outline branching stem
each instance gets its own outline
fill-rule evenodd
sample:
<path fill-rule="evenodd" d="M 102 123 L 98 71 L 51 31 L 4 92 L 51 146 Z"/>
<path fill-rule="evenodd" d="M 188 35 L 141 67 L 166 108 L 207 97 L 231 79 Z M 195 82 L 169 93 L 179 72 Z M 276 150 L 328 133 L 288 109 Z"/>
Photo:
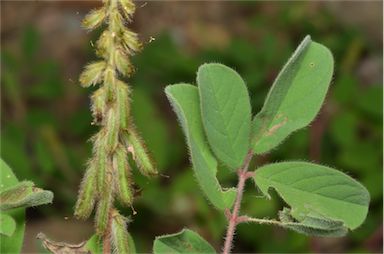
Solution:
<path fill-rule="evenodd" d="M 251 160 L 253 155 L 252 151 L 249 151 L 246 157 L 243 165 L 238 171 L 238 178 L 237 193 L 234 208 L 233 206 L 232 212 L 226 210 L 225 214 L 227 218 L 228 222 L 228 226 L 223 250 L 223 254 L 229 254 L 232 248 L 233 238 L 235 233 L 236 227 L 239 222 L 239 215 L 244 188 L 246 180 L 252 176 L 252 173 L 248 171 L 249 164 Z"/>

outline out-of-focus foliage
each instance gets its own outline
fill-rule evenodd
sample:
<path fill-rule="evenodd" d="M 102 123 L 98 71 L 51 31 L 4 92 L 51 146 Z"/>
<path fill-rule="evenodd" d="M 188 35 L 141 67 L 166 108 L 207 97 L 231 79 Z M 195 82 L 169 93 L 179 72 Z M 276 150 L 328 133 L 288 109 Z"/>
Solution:
<path fill-rule="evenodd" d="M 244 33 L 230 37 L 229 44 L 223 48 L 208 47 L 187 51 L 174 34 L 166 31 L 156 36 L 154 41 L 145 45 L 144 50 L 132 59 L 137 72 L 129 82 L 133 86 L 132 109 L 136 124 L 159 166 L 162 175 L 155 180 L 149 180 L 135 173 L 137 198 L 134 209 L 138 212 L 128 226 L 139 252 L 150 252 L 155 235 L 179 231 L 185 227 L 197 231 L 218 250 L 223 238 L 225 220 L 223 215 L 208 205 L 197 185 L 189 161 L 184 138 L 163 92 L 165 86 L 182 80 L 193 81 L 199 65 L 205 62 L 220 62 L 232 67 L 244 78 L 250 92 L 253 113 L 259 111 L 271 83 L 298 43 L 306 34 L 330 48 L 335 58 L 335 71 L 333 81 L 321 114 L 311 127 L 297 132 L 287 139 L 285 143 L 261 160 L 260 165 L 267 162 L 299 158 L 322 161 L 325 165 L 345 169 L 345 173 L 360 180 L 369 191 L 372 199 L 367 218 L 364 224 L 334 246 L 319 238 L 311 238 L 270 226 L 239 225 L 236 237 L 236 252 L 325 252 L 317 247 L 319 241 L 330 252 L 372 252 L 371 240 L 382 225 L 382 84 L 365 83 L 357 74 L 356 69 L 366 56 L 383 54 L 379 48 L 354 27 L 346 27 L 324 9 L 320 9 L 309 19 L 307 13 L 308 5 L 292 3 L 279 5 L 276 15 L 265 15 L 261 12 L 250 12 L 238 18 L 245 22 Z M 41 188 L 54 190 L 55 200 L 53 206 L 39 207 L 31 211 L 32 217 L 64 216 L 72 213 L 84 165 L 91 152 L 90 142 L 86 142 L 96 130 L 91 124 L 88 95 L 90 91 L 81 88 L 62 74 L 68 65 L 40 55 L 44 51 L 38 29 L 27 25 L 22 37 L 11 49 L 3 42 L 1 52 L 2 74 L 1 113 L 1 156 L 14 169 L 20 180 L 29 179 Z M 258 198 L 253 186 L 249 185 L 245 195 L 242 210 L 255 217 L 262 217 L 277 213 L 285 205 L 276 197 L 273 202 Z M 219 165 L 218 176 L 223 183 L 235 185 L 235 177 Z M 87 49 L 82 58 L 72 61 L 83 61 L 79 66 L 90 60 L 91 50 Z M 238 3 L 249 9 L 257 2 Z M 225 24 L 218 29 L 226 29 Z"/>

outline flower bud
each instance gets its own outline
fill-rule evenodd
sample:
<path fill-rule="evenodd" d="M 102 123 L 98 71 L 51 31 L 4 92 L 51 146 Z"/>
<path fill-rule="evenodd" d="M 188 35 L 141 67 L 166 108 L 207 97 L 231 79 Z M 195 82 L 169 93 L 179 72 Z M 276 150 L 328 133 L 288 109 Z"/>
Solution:
<path fill-rule="evenodd" d="M 75 216 L 78 218 L 85 219 L 89 217 L 94 207 L 96 197 L 97 193 L 96 194 L 97 189 L 96 188 L 97 184 L 96 180 L 97 170 L 94 161 L 91 161 L 88 166 L 88 168 L 82 181 L 75 209 Z"/>
<path fill-rule="evenodd" d="M 108 157 L 106 151 L 99 149 L 99 150 L 95 156 L 94 161 L 95 159 L 95 165 L 97 169 L 97 191 L 98 195 L 100 195 L 105 192 L 108 188 L 108 184 L 106 181 L 108 168 L 107 170 L 108 164 Z"/>
<path fill-rule="evenodd" d="M 117 70 L 123 75 L 128 75 L 132 73 L 133 71 L 132 65 L 129 60 L 127 55 L 120 49 L 116 49 L 114 53 L 114 60 L 116 67 Z"/>
<path fill-rule="evenodd" d="M 120 5 L 121 9 L 122 9 L 125 16 L 129 21 L 131 17 L 135 11 L 135 4 L 130 0 L 121 0 L 119 1 Z"/>
<path fill-rule="evenodd" d="M 133 201 L 133 194 L 131 186 L 130 171 L 130 167 L 128 161 L 127 155 L 123 146 L 119 145 L 115 151 L 113 159 L 114 178 L 115 176 L 114 182 L 116 186 L 116 191 L 117 197 L 122 204 L 126 206 L 130 206 Z"/>
<path fill-rule="evenodd" d="M 153 176 L 158 174 L 155 164 L 152 159 L 148 152 L 144 142 L 136 131 L 132 123 L 129 129 L 129 130 L 124 132 L 123 136 L 129 152 L 131 152 L 132 156 L 138 167 L 141 173 L 146 176 Z"/>
<path fill-rule="evenodd" d="M 104 20 L 106 16 L 106 12 L 105 8 L 102 8 L 93 10 L 88 14 L 87 14 L 82 23 L 83 27 L 87 29 L 91 30 L 101 25 Z"/>
<path fill-rule="evenodd" d="M 128 129 L 130 114 L 130 97 L 129 99 L 130 92 L 128 86 L 128 85 L 121 81 L 118 81 L 116 84 L 117 99 L 116 102 L 118 108 L 118 112 L 120 120 L 120 128 L 124 130 Z"/>
<path fill-rule="evenodd" d="M 109 19 L 110 29 L 114 34 L 115 37 L 124 27 L 124 22 L 122 17 L 118 9 L 119 8 L 112 8 L 112 9 L 110 12 Z"/>
<path fill-rule="evenodd" d="M 134 246 L 130 246 L 130 243 L 132 243 L 129 238 L 130 238 L 127 229 L 127 220 L 115 210 L 112 213 L 112 245 L 115 253 L 134 253 L 133 250 Z"/>
<path fill-rule="evenodd" d="M 96 44 L 97 50 L 97 55 L 106 59 L 108 58 L 109 49 L 112 48 L 113 48 L 114 42 L 113 38 L 111 34 L 108 30 L 105 30 L 101 35 Z"/>
<path fill-rule="evenodd" d="M 94 119 L 93 122 L 95 124 L 101 124 L 102 121 L 105 117 L 106 100 L 106 96 L 105 89 L 102 87 L 95 91 L 91 97 L 91 102 L 92 106 L 91 107 L 93 118 Z"/>
<path fill-rule="evenodd" d="M 124 47 L 127 52 L 132 55 L 136 52 L 138 52 L 141 48 L 141 44 L 138 40 L 137 34 L 128 30 L 124 29 L 121 38 L 123 47 Z"/>
<path fill-rule="evenodd" d="M 92 63 L 87 65 L 84 70 L 81 74 L 79 80 L 80 82 L 83 87 L 88 87 L 92 85 L 94 85 L 101 82 L 103 78 L 104 71 L 106 67 L 106 63 L 103 61 L 97 61 L 99 62 Z"/>
<path fill-rule="evenodd" d="M 112 108 L 109 108 L 107 113 L 106 116 L 105 131 L 106 129 L 106 141 L 105 146 L 106 152 L 111 153 L 114 151 L 119 141 L 118 139 L 119 137 L 120 124 L 120 120 L 118 112 L 114 107 L 110 107 Z"/>
<path fill-rule="evenodd" d="M 106 88 L 108 102 L 114 100 L 115 96 L 115 86 L 117 81 L 116 77 L 116 73 L 112 68 L 108 67 L 105 71 L 104 78 L 104 85 Z"/>
<path fill-rule="evenodd" d="M 113 197 L 112 193 L 113 187 L 112 185 L 108 187 L 104 193 L 100 193 L 100 199 L 99 199 L 95 218 L 96 226 L 96 234 L 100 236 L 104 235 L 105 232 L 108 226 L 109 221 L 110 211 L 112 207 L 113 201 Z"/>

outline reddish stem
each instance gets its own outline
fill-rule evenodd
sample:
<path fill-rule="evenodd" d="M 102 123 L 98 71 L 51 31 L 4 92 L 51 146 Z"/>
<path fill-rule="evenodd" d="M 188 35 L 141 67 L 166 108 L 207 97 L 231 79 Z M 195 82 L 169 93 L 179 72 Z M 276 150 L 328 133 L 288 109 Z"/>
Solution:
<path fill-rule="evenodd" d="M 252 172 L 247 172 L 249 164 L 252 158 L 252 151 L 250 151 L 247 156 L 244 164 L 238 171 L 238 178 L 237 193 L 235 203 L 232 212 L 226 211 L 225 213 L 228 220 L 228 226 L 223 250 L 223 254 L 229 254 L 232 248 L 233 239 L 236 228 L 238 221 L 241 204 L 245 183 L 246 180 L 252 176 Z"/>
<path fill-rule="evenodd" d="M 102 243 L 103 241 L 103 254 L 111 254 L 111 242 L 112 218 L 112 210 L 110 210 L 109 213 L 108 223 L 107 228 L 103 236 Z"/>

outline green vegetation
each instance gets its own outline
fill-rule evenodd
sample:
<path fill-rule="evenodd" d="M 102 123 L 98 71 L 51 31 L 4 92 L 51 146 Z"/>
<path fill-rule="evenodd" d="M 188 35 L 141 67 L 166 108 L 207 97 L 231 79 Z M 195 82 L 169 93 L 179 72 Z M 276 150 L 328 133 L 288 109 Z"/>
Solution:
<path fill-rule="evenodd" d="M 25 209 L 28 207 L 33 207 L 49 203 L 52 203 L 53 197 L 53 193 L 50 191 L 43 190 L 34 186 L 34 182 L 26 181 L 19 182 L 14 174 L 7 164 L 1 159 L 0 160 L 0 220 L 0 239 L 1 243 L 0 248 L 0 253 L 20 253 L 23 244 L 25 225 Z"/>
<path fill-rule="evenodd" d="M 275 16 L 259 11 L 260 4 L 242 2 L 232 5 L 241 11 L 242 31 L 236 30 L 237 22 L 226 25 L 214 24 L 219 29 L 224 29 L 228 36 L 227 41 L 219 46 L 206 43 L 199 37 L 199 44 L 178 37 L 179 33 L 173 28 L 154 34 L 137 22 L 134 28 L 141 33 L 144 42 L 148 33 L 156 37 L 131 59 L 136 71 L 129 81 L 135 87 L 131 91 L 131 116 L 158 165 L 161 177 L 149 180 L 140 174 L 135 162 L 130 160 L 134 180 L 135 204 L 134 208 L 137 212 L 129 226 L 138 252 L 151 252 L 153 240 L 159 235 L 177 232 L 188 226 L 203 236 L 219 251 L 226 225 L 221 211 L 233 203 L 235 193 L 232 187 L 236 184 L 236 173 L 219 162 L 207 142 L 203 143 L 211 152 L 212 157 L 205 156 L 210 170 L 201 171 L 196 166 L 191 169 L 183 134 L 163 92 L 165 85 L 182 81 L 193 81 L 200 64 L 206 62 L 220 62 L 232 67 L 240 74 L 247 86 L 253 113 L 262 108 L 265 97 L 282 64 L 288 59 L 302 35 L 309 34 L 331 49 L 335 60 L 335 73 L 323 108 L 316 120 L 307 128 L 298 130 L 277 148 L 257 157 L 255 165 L 260 166 L 270 162 L 300 159 L 334 167 L 359 180 L 369 191 L 371 198 L 368 216 L 362 225 L 345 236 L 328 242 L 316 237 L 308 237 L 293 231 L 310 229 L 318 219 L 309 217 L 302 222 L 311 225 L 298 228 L 283 199 L 270 189 L 270 200 L 260 198 L 251 181 L 245 187 L 242 209 L 254 218 L 267 218 L 277 215 L 278 220 L 294 230 L 284 230 L 279 227 L 242 223 L 237 226 L 235 252 L 379 252 L 375 239 L 382 223 L 382 83 L 373 78 L 363 79 L 359 73 L 360 66 L 368 58 L 382 54 L 381 46 L 354 25 L 345 25 L 325 8 L 312 8 L 310 3 L 271 4 L 271 9 L 276 11 Z M 48 218 L 58 222 L 69 216 L 68 228 L 73 225 L 71 216 L 87 159 L 92 156 L 92 143 L 86 141 L 98 130 L 98 126 L 90 125 L 93 119 L 89 111 L 89 94 L 95 91 L 95 87 L 84 88 L 78 87 L 76 80 L 83 64 L 90 59 L 94 59 L 95 42 L 102 29 L 82 34 L 90 38 L 80 38 L 82 47 L 74 49 L 58 44 L 52 49 L 46 45 L 51 41 L 39 24 L 31 21 L 29 25 L 21 22 L 18 29 L 6 34 L 1 51 L 2 73 L 2 100 L 1 156 L 11 167 L 20 180 L 28 179 L 41 188 L 54 190 L 55 202 L 48 206 L 40 206 L 28 210 L 27 218 L 31 224 L 44 222 Z M 36 252 L 43 252 L 38 241 L 25 239 Z M 116 205 L 122 214 L 129 215 L 132 209 Z M 192 160 L 199 156 L 200 148 L 190 149 Z M 197 188 L 200 177 L 211 183 Z M 84 231 L 83 235 L 90 232 L 84 228 L 71 228 L 74 233 Z M 66 53 L 68 58 L 58 58 L 55 50 Z M 77 6 L 73 9 L 67 8 L 76 18 Z M 326 222 L 338 227 L 339 221 Z M 195 97 L 199 97 L 197 88 L 193 87 Z M 99 243 L 98 237 L 92 236 L 93 242 Z M 202 139 L 195 137 L 197 146 Z M 65 34 L 59 33 L 56 37 L 63 38 Z M 200 137 L 206 137 L 203 128 Z M 94 224 L 88 220 L 89 229 Z M 201 190 L 209 195 L 201 195 Z M 183 31 L 188 35 L 188 28 Z M 85 44 L 90 39 L 93 43 Z M 317 225 L 316 230 L 323 229 Z"/>
<path fill-rule="evenodd" d="M 306 126 L 315 118 L 324 100 L 333 72 L 333 56 L 326 47 L 312 41 L 308 35 L 298 47 L 277 77 L 260 112 L 255 116 L 251 126 L 251 109 L 247 89 L 243 80 L 235 71 L 221 64 L 206 64 L 201 66 L 197 73 L 197 87 L 186 84 L 171 85 L 166 88 L 166 93 L 179 118 L 186 136 L 199 185 L 213 204 L 222 204 L 216 208 L 222 209 L 228 221 L 227 233 L 222 253 L 231 253 L 235 231 L 238 224 L 249 222 L 279 225 L 307 235 L 340 237 L 345 235 L 349 229 L 355 229 L 363 223 L 367 215 L 370 197 L 366 188 L 347 175 L 328 167 L 302 162 L 284 162 L 265 165 L 252 173 L 250 166 L 253 155 L 268 151 L 275 147 L 292 132 Z M 241 215 L 241 204 L 246 180 L 252 177 L 264 196 L 270 197 L 267 190 L 273 187 L 291 208 L 285 208 L 279 213 L 280 221 L 257 218 Z M 217 162 L 211 151 L 215 153 L 218 161 L 237 171 L 238 179 L 236 199 L 225 200 L 224 193 L 217 191 L 222 189 L 216 180 L 216 186 L 212 188 L 211 182 L 215 175 L 208 177 L 198 177 L 205 168 L 215 173 Z M 191 253 L 187 244 L 181 253 Z M 160 249 L 154 244 L 154 253 L 161 253 Z M 199 244 L 190 239 L 190 245 Z M 206 158 L 213 162 L 208 164 Z"/>

